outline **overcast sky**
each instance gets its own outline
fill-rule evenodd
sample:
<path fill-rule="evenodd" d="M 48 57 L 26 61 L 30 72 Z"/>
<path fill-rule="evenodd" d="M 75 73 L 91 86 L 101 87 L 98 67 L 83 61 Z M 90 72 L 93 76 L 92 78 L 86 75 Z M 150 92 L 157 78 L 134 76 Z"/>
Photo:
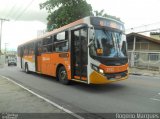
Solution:
<path fill-rule="evenodd" d="M 11 20 L 9 21 L 4 22 L 3 26 L 2 47 L 3 49 L 4 47 L 4 43 L 8 43 L 8 48 L 16 49 L 17 45 L 37 36 L 37 30 L 41 30 L 46 28 L 46 24 L 47 22 L 46 18 L 48 13 L 44 10 L 40 10 L 39 7 L 39 3 L 41 3 L 45 1 L 46 0 L 0 0 L 0 18 L 5 18 Z M 100 10 L 104 9 L 106 13 L 115 16 L 119 17 L 125 24 L 126 29 L 127 28 L 135 28 L 133 27 L 144 25 L 160 22 L 160 13 L 159 15 L 160 7 L 160 0 L 97 0 L 87 0 L 87 2 L 91 4 L 94 10 Z"/>

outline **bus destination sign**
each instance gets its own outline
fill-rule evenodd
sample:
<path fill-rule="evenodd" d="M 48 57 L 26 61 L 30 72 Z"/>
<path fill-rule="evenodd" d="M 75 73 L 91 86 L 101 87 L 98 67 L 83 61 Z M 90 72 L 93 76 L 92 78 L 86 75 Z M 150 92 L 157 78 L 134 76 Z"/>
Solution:
<path fill-rule="evenodd" d="M 109 27 L 121 30 L 124 30 L 124 26 L 123 23 L 117 22 L 112 20 L 111 22 L 111 20 L 106 18 L 107 19 L 103 18 L 91 17 L 91 24 L 96 26 L 100 26 Z"/>

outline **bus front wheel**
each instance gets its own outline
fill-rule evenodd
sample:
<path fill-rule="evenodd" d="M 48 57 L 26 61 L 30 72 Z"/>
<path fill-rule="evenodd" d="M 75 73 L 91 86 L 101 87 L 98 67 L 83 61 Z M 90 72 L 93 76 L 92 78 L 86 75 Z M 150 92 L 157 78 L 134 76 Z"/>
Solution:
<path fill-rule="evenodd" d="M 67 78 L 67 74 L 66 70 L 64 66 L 61 66 L 58 71 L 58 77 L 59 81 L 63 84 L 67 84 L 65 85 L 69 84 L 69 80 Z"/>

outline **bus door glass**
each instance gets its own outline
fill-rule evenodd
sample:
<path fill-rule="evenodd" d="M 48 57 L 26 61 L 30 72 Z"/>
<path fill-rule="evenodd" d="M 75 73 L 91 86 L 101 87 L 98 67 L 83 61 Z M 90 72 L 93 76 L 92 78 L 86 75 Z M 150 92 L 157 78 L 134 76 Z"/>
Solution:
<path fill-rule="evenodd" d="M 83 28 L 76 30 L 72 31 L 71 39 L 72 43 L 72 63 L 73 67 L 72 65 L 73 73 L 72 71 L 74 79 L 87 80 L 87 70 L 88 58 L 87 53 L 88 55 L 87 44 L 87 40 L 88 42 L 87 38 L 88 38 L 87 28 Z"/>

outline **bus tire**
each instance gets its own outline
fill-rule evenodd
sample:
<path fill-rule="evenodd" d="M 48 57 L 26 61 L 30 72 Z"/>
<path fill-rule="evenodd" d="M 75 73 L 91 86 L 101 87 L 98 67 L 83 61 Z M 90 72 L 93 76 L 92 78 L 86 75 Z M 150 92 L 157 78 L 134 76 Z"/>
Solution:
<path fill-rule="evenodd" d="M 25 72 L 28 73 L 29 73 L 28 64 L 26 62 L 25 67 Z"/>
<path fill-rule="evenodd" d="M 69 80 L 67 78 L 67 74 L 66 70 L 64 66 L 60 66 L 62 67 L 59 67 L 58 72 L 58 78 L 61 83 L 67 85 L 69 84 Z"/>

